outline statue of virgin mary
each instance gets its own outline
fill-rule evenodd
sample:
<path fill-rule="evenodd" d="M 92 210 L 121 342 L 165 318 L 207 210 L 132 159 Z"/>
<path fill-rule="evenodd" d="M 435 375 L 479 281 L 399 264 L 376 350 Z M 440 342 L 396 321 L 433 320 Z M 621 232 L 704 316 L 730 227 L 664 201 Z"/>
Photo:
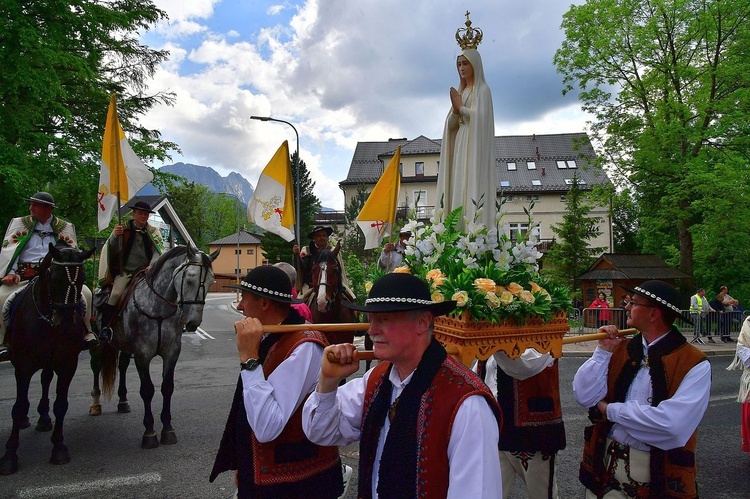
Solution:
<path fill-rule="evenodd" d="M 466 28 L 459 29 L 455 36 L 462 50 L 456 62 L 460 80 L 458 89 L 450 87 L 451 108 L 445 121 L 441 149 L 437 191 L 437 203 L 443 202 L 443 216 L 462 206 L 464 219 L 458 222 L 459 231 L 465 227 L 464 220 L 481 222 L 489 229 L 495 228 L 497 184 L 494 143 L 494 116 L 491 92 L 484 75 L 481 56 L 476 49 L 482 38 L 481 29 L 472 28 L 467 11 Z"/>

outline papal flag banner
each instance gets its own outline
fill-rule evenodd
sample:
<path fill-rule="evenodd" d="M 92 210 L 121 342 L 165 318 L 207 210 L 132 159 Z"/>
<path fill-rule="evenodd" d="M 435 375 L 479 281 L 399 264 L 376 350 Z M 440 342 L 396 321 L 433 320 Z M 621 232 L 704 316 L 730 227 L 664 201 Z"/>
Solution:
<path fill-rule="evenodd" d="M 366 201 L 357 218 L 357 223 L 366 238 L 365 249 L 371 249 L 379 247 L 383 237 L 390 234 L 395 220 L 401 177 L 399 172 L 401 148 L 399 145 L 392 159 Z"/>
<path fill-rule="evenodd" d="M 153 174 L 136 155 L 130 146 L 120 125 L 117 114 L 116 97 L 113 93 L 111 98 L 105 127 L 102 152 L 100 178 L 97 199 L 98 227 L 100 231 L 108 227 L 116 209 L 122 204 L 127 203 L 136 193 L 153 179 Z"/>
<path fill-rule="evenodd" d="M 248 203 L 247 216 L 249 221 L 266 230 L 278 235 L 287 241 L 291 241 L 295 236 L 291 229 L 295 221 L 294 195 L 292 185 L 292 175 L 289 154 L 288 142 L 284 141 L 261 174 L 253 195 Z"/>

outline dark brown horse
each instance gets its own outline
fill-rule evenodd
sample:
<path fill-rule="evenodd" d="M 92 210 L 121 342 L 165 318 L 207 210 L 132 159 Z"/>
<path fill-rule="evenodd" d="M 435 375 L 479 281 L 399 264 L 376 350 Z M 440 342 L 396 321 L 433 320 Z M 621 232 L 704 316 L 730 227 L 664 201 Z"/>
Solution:
<path fill-rule="evenodd" d="M 57 376 L 56 397 L 53 407 L 55 421 L 51 439 L 53 446 L 50 464 L 64 464 L 70 461 L 70 456 L 63 437 L 63 426 L 68 407 L 68 390 L 78 365 L 79 354 L 82 349 L 85 330 L 81 300 L 81 289 L 85 280 L 84 261 L 92 255 L 94 250 L 83 251 L 67 247 L 58 249 L 50 243 L 49 252 L 40 265 L 38 276 L 30 282 L 17 298 L 16 308 L 9 325 L 11 353 L 11 361 L 15 369 L 16 387 L 16 401 L 12 409 L 12 429 L 6 445 L 6 451 L 0 462 L 0 474 L 7 475 L 17 472 L 18 466 L 19 431 L 26 426 L 29 407 L 28 391 L 31 378 L 38 370 L 43 369 L 42 383 L 48 388 L 54 371 Z M 43 423 L 49 424 L 48 401 L 44 395 L 39 407 L 40 421 L 39 429 L 44 432 Z"/>
<path fill-rule="evenodd" d="M 345 289 L 343 284 L 342 273 L 338 257 L 340 249 L 340 243 L 332 250 L 323 250 L 319 252 L 312 268 L 313 280 L 313 291 L 308 301 L 312 314 L 314 324 L 327 323 L 349 323 L 358 322 L 357 313 L 342 304 Z M 346 331 L 342 332 L 328 332 L 324 333 L 330 344 L 343 343 L 352 343 L 354 338 L 354 331 Z"/>

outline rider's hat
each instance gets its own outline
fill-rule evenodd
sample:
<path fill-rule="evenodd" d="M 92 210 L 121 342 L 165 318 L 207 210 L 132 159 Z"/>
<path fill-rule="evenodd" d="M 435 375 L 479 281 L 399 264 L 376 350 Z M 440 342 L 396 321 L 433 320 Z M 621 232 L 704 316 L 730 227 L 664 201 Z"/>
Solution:
<path fill-rule="evenodd" d="M 152 211 L 151 206 L 147 203 L 143 201 L 138 201 L 136 202 L 130 206 L 131 210 L 138 210 L 150 213 L 152 214 L 156 212 Z"/>
<path fill-rule="evenodd" d="M 227 285 L 223 287 L 243 290 L 261 297 L 265 297 L 277 302 L 284 303 L 294 304 L 303 302 L 303 300 L 293 298 L 290 280 L 286 273 L 278 267 L 270 266 L 260 266 L 249 271 L 239 285 L 235 284 Z"/>
<path fill-rule="evenodd" d="M 450 301 L 436 302 L 431 299 L 429 288 L 426 282 L 415 276 L 404 273 L 389 273 L 375 281 L 363 306 L 355 303 L 345 301 L 343 304 L 349 308 L 355 310 L 373 313 L 382 312 L 395 312 L 426 309 L 436 316 L 447 314 L 456 308 L 456 301 Z"/>
<path fill-rule="evenodd" d="M 25 201 L 31 202 L 48 205 L 54 207 L 56 206 L 53 199 L 52 195 L 47 192 L 41 191 L 35 194 Z"/>
<path fill-rule="evenodd" d="M 326 232 L 327 236 L 329 236 L 333 233 L 333 229 L 329 226 L 315 226 L 313 230 L 309 233 L 307 235 L 308 239 L 312 239 L 315 233 L 322 231 Z"/>

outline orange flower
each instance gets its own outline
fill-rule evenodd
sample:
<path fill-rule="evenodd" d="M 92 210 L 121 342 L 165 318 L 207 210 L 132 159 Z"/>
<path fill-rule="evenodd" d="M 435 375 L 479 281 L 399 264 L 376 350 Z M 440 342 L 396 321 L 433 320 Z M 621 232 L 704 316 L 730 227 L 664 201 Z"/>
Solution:
<path fill-rule="evenodd" d="M 496 284 L 492 279 L 486 278 L 478 278 L 473 281 L 474 286 L 480 293 L 485 294 L 489 292 L 495 292 Z"/>
<path fill-rule="evenodd" d="M 440 269 L 433 269 L 426 273 L 426 279 L 432 282 L 433 286 L 437 287 L 441 286 L 444 282 L 446 278 Z"/>
<path fill-rule="evenodd" d="M 523 291 L 523 287 L 518 284 L 514 282 L 512 282 L 507 286 L 507 290 L 514 295 L 517 296 Z"/>
<path fill-rule="evenodd" d="M 468 293 L 465 291 L 457 291 L 452 295 L 451 300 L 456 301 L 458 307 L 463 307 L 467 305 L 469 297 L 468 298 Z"/>
<path fill-rule="evenodd" d="M 402 267 L 398 267 L 393 270 L 393 273 L 400 273 L 411 274 L 410 269 L 406 266 L 400 266 Z"/>

